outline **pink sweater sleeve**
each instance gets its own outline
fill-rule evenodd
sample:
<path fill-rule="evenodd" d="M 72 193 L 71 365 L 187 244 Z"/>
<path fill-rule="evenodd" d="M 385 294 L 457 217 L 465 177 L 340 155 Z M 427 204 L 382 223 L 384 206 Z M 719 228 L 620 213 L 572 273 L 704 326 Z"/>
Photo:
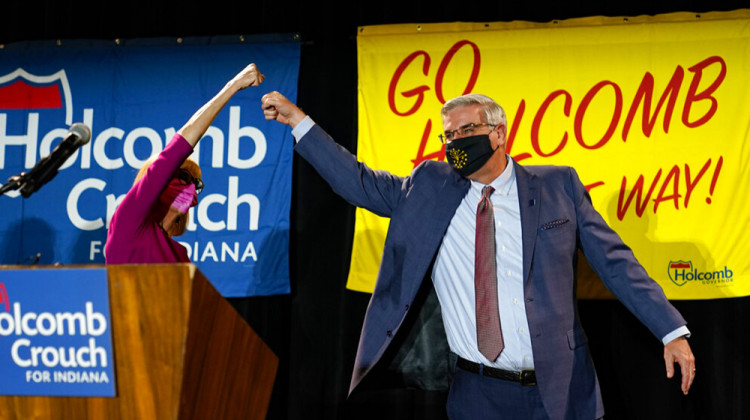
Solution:
<path fill-rule="evenodd" d="M 116 210 L 112 220 L 114 224 L 116 218 L 116 226 L 111 226 L 111 228 L 119 231 L 110 234 L 124 234 L 130 237 L 147 219 L 152 207 L 170 181 L 174 172 L 178 169 L 193 150 L 189 143 L 177 132 L 164 149 L 151 164 L 142 178 L 134 184 Z"/>

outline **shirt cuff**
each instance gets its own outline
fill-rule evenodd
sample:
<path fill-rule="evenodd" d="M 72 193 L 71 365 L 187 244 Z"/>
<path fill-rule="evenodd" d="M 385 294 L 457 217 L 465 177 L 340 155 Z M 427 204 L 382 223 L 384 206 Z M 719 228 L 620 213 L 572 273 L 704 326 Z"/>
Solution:
<path fill-rule="evenodd" d="M 292 129 L 292 134 L 295 138 L 296 143 L 309 132 L 308 131 L 316 124 L 309 115 L 306 115 L 303 120 Z"/>
<path fill-rule="evenodd" d="M 662 341 L 664 345 L 668 344 L 668 343 L 677 338 L 683 336 L 690 337 L 691 333 L 690 332 L 686 326 L 682 326 L 670 333 L 663 337 Z"/>

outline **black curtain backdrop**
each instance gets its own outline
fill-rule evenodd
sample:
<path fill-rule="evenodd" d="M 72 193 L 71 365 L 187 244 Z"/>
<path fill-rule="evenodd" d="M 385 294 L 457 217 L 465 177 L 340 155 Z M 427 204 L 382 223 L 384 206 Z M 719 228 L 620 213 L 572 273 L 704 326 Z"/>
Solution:
<path fill-rule="evenodd" d="M 357 101 L 356 28 L 363 25 L 468 21 L 487 22 L 521 20 L 541 22 L 587 16 L 636 16 L 685 11 L 692 12 L 727 11 L 750 7 L 750 1 L 720 0 L 709 2 L 682 1 L 558 2 L 508 2 L 483 0 L 460 4 L 453 1 L 381 1 L 375 2 L 311 1 L 233 2 L 218 0 L 203 3 L 132 0 L 128 2 L 91 2 L 10 0 L 3 2 L 0 45 L 27 40 L 101 39 L 200 36 L 293 32 L 301 35 L 302 51 L 298 104 L 345 147 L 354 152 L 356 148 Z M 291 222 L 291 295 L 230 299 L 240 313 L 281 359 L 267 418 L 271 420 L 362 419 L 445 419 L 444 393 L 420 391 L 399 386 L 398 381 L 383 381 L 346 398 L 360 327 L 370 295 L 345 290 L 353 234 L 354 208 L 337 197 L 308 164 L 295 156 Z M 750 350 L 749 323 L 750 297 L 704 301 L 674 301 L 694 334 L 690 341 L 697 360 L 697 378 L 687 398 L 679 390 L 679 378 L 666 380 L 661 344 L 618 301 L 581 301 L 579 307 L 601 383 L 607 419 L 749 419 L 750 372 L 745 356 Z"/>

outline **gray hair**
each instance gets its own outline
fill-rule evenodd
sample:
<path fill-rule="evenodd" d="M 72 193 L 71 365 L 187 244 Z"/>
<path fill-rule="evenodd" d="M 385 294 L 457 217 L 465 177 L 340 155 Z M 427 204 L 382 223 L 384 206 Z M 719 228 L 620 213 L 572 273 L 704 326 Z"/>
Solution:
<path fill-rule="evenodd" d="M 495 125 L 502 123 L 503 125 L 507 126 L 506 116 L 503 108 L 492 99 L 487 96 L 480 94 L 468 94 L 448 100 L 443 106 L 441 110 L 441 115 L 443 120 L 447 113 L 456 108 L 475 105 L 481 105 L 487 123 Z"/>

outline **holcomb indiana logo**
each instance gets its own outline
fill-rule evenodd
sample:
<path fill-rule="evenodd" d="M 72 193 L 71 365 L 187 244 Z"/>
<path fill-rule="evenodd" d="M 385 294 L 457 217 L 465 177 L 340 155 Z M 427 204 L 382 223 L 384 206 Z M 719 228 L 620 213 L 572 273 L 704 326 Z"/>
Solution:
<path fill-rule="evenodd" d="M 670 261 L 668 265 L 668 273 L 670 280 L 678 286 L 682 286 L 691 281 L 700 281 L 704 284 L 724 283 L 732 281 L 733 272 L 725 266 L 723 270 L 711 271 L 700 271 L 693 267 L 692 261 L 687 261 L 680 260 L 676 261 Z"/>

